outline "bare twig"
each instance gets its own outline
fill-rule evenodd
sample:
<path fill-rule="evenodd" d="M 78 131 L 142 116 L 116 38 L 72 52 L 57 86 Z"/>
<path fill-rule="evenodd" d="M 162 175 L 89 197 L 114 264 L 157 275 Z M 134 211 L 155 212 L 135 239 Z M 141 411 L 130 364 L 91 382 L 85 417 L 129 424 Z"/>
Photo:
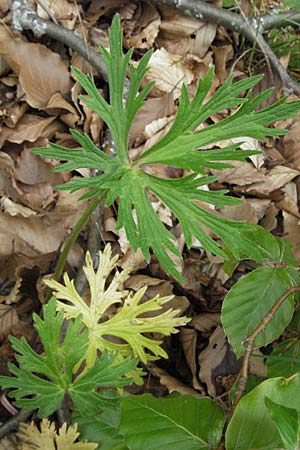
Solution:
<path fill-rule="evenodd" d="M 296 286 L 288 289 L 281 295 L 272 307 L 264 317 L 260 324 L 257 327 L 243 342 L 246 348 L 245 353 L 243 358 L 243 362 L 239 381 L 234 404 L 233 409 L 234 410 L 238 403 L 245 389 L 248 377 L 248 372 L 250 357 L 253 350 L 254 343 L 257 336 L 263 331 L 273 318 L 276 313 L 283 302 L 293 294 L 300 291 L 300 286 Z"/>
<path fill-rule="evenodd" d="M 20 410 L 18 413 L 9 419 L 2 425 L 0 427 L 0 439 L 13 430 L 18 428 L 20 422 L 26 421 L 31 414 L 32 416 L 33 410 Z"/>
<path fill-rule="evenodd" d="M 20 33 L 24 30 L 30 30 L 37 36 L 41 36 L 45 34 L 50 37 L 58 41 L 63 43 L 71 48 L 84 58 L 107 80 L 107 70 L 101 55 L 96 52 L 90 47 L 88 52 L 83 40 L 78 33 L 66 29 L 47 20 L 42 19 L 28 7 L 26 0 L 13 0 L 11 9 L 12 11 L 12 23 L 14 31 Z"/>
<path fill-rule="evenodd" d="M 279 75 L 286 94 L 293 92 L 300 95 L 300 85 L 293 80 L 282 65 L 273 51 L 269 46 L 263 37 L 262 32 L 273 27 L 283 25 L 300 22 L 300 13 L 289 14 L 285 13 L 278 14 L 277 21 L 274 14 L 270 14 L 248 18 L 233 12 L 218 8 L 213 5 L 200 0 L 154 0 L 158 3 L 161 3 L 177 9 L 185 14 L 198 18 L 200 20 L 220 25 L 226 28 L 239 33 L 251 42 L 258 45 L 270 62 L 274 71 Z"/>

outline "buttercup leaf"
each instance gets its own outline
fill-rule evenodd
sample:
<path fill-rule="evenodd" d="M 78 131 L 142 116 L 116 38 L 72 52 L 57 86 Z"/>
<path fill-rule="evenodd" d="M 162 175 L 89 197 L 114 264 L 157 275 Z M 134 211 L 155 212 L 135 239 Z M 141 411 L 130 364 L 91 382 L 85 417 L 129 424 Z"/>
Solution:
<path fill-rule="evenodd" d="M 151 82 L 140 90 L 141 81 L 146 73 L 151 52 L 146 53 L 136 68 L 129 64 L 133 49 L 123 55 L 122 44 L 122 34 L 118 16 L 114 16 L 109 36 L 110 49 L 100 48 L 107 68 L 109 84 L 109 102 L 103 98 L 91 78 L 74 68 L 73 73 L 89 96 L 82 97 L 82 101 L 102 118 L 111 130 L 116 146 L 116 158 L 109 157 L 94 145 L 87 136 L 72 130 L 72 134 L 83 149 L 70 149 L 52 144 L 47 148 L 34 149 L 37 154 L 64 161 L 55 171 L 72 170 L 84 167 L 100 169 L 101 173 L 93 178 L 78 178 L 57 188 L 75 191 L 85 188 L 90 190 L 81 198 L 87 198 L 96 195 L 106 195 L 106 206 L 118 201 L 118 227 L 124 227 L 129 241 L 134 250 L 141 249 L 145 258 L 149 261 L 151 248 L 167 273 L 182 281 L 170 253 L 181 256 L 174 244 L 174 236 L 160 221 L 149 200 L 149 193 L 153 194 L 168 207 L 181 224 L 186 242 L 190 248 L 193 236 L 199 240 L 205 249 L 226 259 L 226 255 L 215 240 L 208 236 L 202 226 L 209 229 L 229 247 L 235 259 L 240 259 L 241 254 L 262 263 L 263 255 L 251 239 L 251 224 L 224 220 L 196 204 L 198 200 L 220 207 L 235 204 L 240 200 L 227 196 L 227 191 L 202 191 L 201 186 L 212 183 L 216 178 L 206 176 L 204 168 L 224 169 L 231 166 L 229 161 L 240 160 L 260 152 L 239 149 L 237 144 L 218 150 L 207 150 L 206 146 L 216 144 L 221 140 L 250 137 L 265 140 L 268 135 L 277 136 L 286 133 L 281 129 L 267 127 L 272 123 L 295 115 L 300 108 L 299 101 L 287 102 L 283 99 L 264 109 L 256 110 L 271 95 L 271 89 L 252 98 L 251 90 L 262 77 L 256 76 L 234 82 L 230 76 L 209 101 L 205 101 L 212 85 L 213 71 L 209 71 L 199 83 L 194 98 L 190 101 L 186 85 L 182 88 L 177 115 L 171 128 L 163 138 L 132 162 L 129 157 L 127 144 L 130 127 L 152 86 Z M 147 174 L 147 165 L 164 164 L 190 171 L 190 175 L 177 180 L 167 180 Z M 197 129 L 202 123 L 225 108 L 237 108 L 233 114 L 215 124 Z M 128 63 L 130 68 L 130 84 L 126 84 L 126 74 Z"/>

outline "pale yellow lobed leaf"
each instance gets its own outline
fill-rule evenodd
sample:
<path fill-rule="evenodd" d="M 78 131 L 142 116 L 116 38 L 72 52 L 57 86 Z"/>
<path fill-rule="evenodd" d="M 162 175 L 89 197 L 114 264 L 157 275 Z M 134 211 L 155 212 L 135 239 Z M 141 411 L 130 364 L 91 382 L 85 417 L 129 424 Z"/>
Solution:
<path fill-rule="evenodd" d="M 171 300 L 174 296 L 161 297 L 158 295 L 146 301 L 142 301 L 148 286 L 140 288 L 134 295 L 127 290 L 122 289 L 123 282 L 129 278 L 130 268 L 115 274 L 111 282 L 107 285 L 107 279 L 117 262 L 118 256 L 112 257 L 111 247 L 108 243 L 103 252 L 99 252 L 99 266 L 95 273 L 91 256 L 87 252 L 84 270 L 89 284 L 91 297 L 89 306 L 75 290 L 74 282 L 70 280 L 66 273 L 64 277 L 65 285 L 54 281 L 46 281 L 47 285 L 54 290 L 54 294 L 57 298 L 57 309 L 64 311 L 65 318 L 69 319 L 82 315 L 82 321 L 88 330 L 89 338 L 89 345 L 85 356 L 87 367 L 93 367 L 98 350 L 102 352 L 106 350 L 118 353 L 120 357 L 134 357 L 145 363 L 160 357 L 167 357 L 166 352 L 160 347 L 161 341 L 147 337 L 142 333 L 158 333 L 164 336 L 179 332 L 177 327 L 185 325 L 190 319 L 186 317 L 177 317 L 181 311 L 169 309 L 159 313 L 165 303 Z M 117 303 L 123 303 L 115 315 L 106 321 L 100 322 L 104 314 L 110 306 Z M 67 300 L 68 304 L 61 301 Z"/>
<path fill-rule="evenodd" d="M 72 425 L 67 429 L 66 423 L 56 432 L 54 423 L 52 423 L 47 419 L 43 419 L 40 425 L 40 431 L 34 422 L 29 423 L 20 423 L 20 430 L 17 434 L 20 441 L 19 449 L 24 450 L 94 450 L 98 447 L 98 443 L 75 442 L 79 436 L 79 432 L 77 432 L 77 424 Z"/>

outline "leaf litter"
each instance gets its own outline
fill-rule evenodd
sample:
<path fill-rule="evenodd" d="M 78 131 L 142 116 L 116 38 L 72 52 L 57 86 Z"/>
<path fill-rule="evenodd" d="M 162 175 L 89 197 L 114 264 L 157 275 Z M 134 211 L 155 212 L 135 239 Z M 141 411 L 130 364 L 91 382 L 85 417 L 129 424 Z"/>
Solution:
<path fill-rule="evenodd" d="M 32 312 L 40 312 L 43 300 L 41 284 L 44 277 L 50 278 L 57 255 L 87 204 L 77 201 L 78 195 L 55 190 L 54 186 L 69 180 L 70 175 L 51 172 L 55 163 L 31 153 L 30 148 L 47 145 L 48 140 L 71 148 L 77 145 L 68 132 L 69 126 L 87 132 L 97 145 L 103 145 L 105 128 L 102 121 L 78 99 L 81 89 L 69 74 L 71 64 L 94 76 L 105 96 L 108 89 L 97 72 L 73 50 L 49 40 L 47 46 L 29 36 L 21 38 L 13 35 L 10 27 L 10 1 L 0 5 L 1 16 L 6 26 L 0 26 L 0 291 L 0 349 L 8 360 L 13 360 L 13 353 L 7 338 L 11 334 L 18 337 L 24 335 L 36 350 L 39 346 L 32 324 Z M 237 61 L 232 38 L 226 31 L 179 13 L 166 6 L 144 2 L 134 3 L 130 1 L 91 2 L 86 10 L 72 2 L 42 1 L 61 25 L 84 35 L 88 44 L 95 48 L 100 42 L 107 47 L 107 29 L 115 12 L 119 12 L 124 33 L 124 48 L 135 47 L 134 64 L 150 47 L 154 50 L 146 80 L 155 80 L 155 85 L 134 123 L 130 135 L 131 155 L 142 152 L 164 135 L 174 120 L 181 86 L 185 83 L 192 97 L 199 78 L 203 77 L 214 62 L 216 68 L 210 97 L 232 71 L 236 79 L 246 77 L 243 62 Z M 116 212 L 112 206 L 104 211 L 99 238 L 111 243 L 113 254 L 120 253 L 118 264 L 121 268 L 133 268 L 125 287 L 135 293 L 146 282 L 148 289 L 144 301 L 158 294 L 163 296 L 176 295 L 171 301 L 172 306 L 193 319 L 179 334 L 165 339 L 164 348 L 169 354 L 169 360 L 149 365 L 148 389 L 155 391 L 158 379 L 164 389 L 198 395 L 209 394 L 214 397 L 227 393 L 240 368 L 225 338 L 220 321 L 221 304 L 229 288 L 247 270 L 241 263 L 231 277 L 225 273 L 221 259 L 207 254 L 196 241 L 190 251 L 186 250 L 182 231 L 168 210 L 153 197 L 150 201 L 176 238 L 178 248 L 183 249 L 183 261 L 177 264 L 183 269 L 184 283 L 181 287 L 165 274 L 154 256 L 147 266 L 140 251 L 133 253 L 123 230 L 116 230 Z M 233 168 L 220 171 L 211 169 L 210 173 L 220 177 L 209 189 L 227 189 L 244 200 L 243 204 L 214 211 L 226 218 L 259 224 L 292 243 L 295 256 L 299 261 L 300 227 L 299 197 L 300 187 L 299 119 L 291 119 L 277 125 L 287 127 L 291 132 L 282 138 L 272 138 L 266 144 L 245 138 L 244 149 L 262 149 L 262 154 L 248 159 L 246 163 L 235 162 Z M 76 448 L 76 430 L 59 432 L 66 439 L 62 447 L 52 424 L 45 421 L 40 424 L 40 430 L 33 424 L 23 424 L 18 438 L 24 450 L 28 448 L 27 438 L 41 446 L 39 439 L 48 439 L 48 448 Z M 72 276 L 81 266 L 86 247 L 86 232 L 83 232 L 69 256 L 67 268 Z M 184 175 L 158 164 L 159 176 L 176 178 Z M 70 176 L 90 176 L 89 169 L 83 169 Z M 41 17 L 48 19 L 47 13 L 38 6 L 37 11 Z M 5 364 L 0 363 L 0 373 L 7 374 Z M 261 376 L 264 372 L 263 364 L 255 371 Z M 215 114 L 211 119 L 217 123 L 221 117 Z M 232 111 L 222 111 L 222 117 L 229 115 Z M 220 141 L 219 148 L 229 144 Z M 255 89 L 265 89 L 262 83 Z M 92 444 L 86 444 L 86 448 L 94 448 Z"/>

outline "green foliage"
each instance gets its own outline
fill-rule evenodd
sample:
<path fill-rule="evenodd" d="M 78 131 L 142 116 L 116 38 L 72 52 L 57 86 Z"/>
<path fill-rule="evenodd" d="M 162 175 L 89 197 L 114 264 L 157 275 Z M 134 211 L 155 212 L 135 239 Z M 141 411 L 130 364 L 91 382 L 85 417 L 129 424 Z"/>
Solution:
<path fill-rule="evenodd" d="M 263 449 L 274 450 L 283 449 L 283 444 L 280 434 L 277 429 L 268 410 L 265 399 L 268 398 L 285 408 L 290 408 L 300 412 L 299 396 L 300 382 L 300 373 L 288 379 L 282 378 L 273 378 L 265 381 L 251 391 L 251 392 L 241 399 L 236 408 L 226 431 L 226 450 L 246 450 L 253 449 L 258 450 Z"/>
<path fill-rule="evenodd" d="M 276 345 L 272 353 L 272 357 L 267 362 L 267 371 L 268 377 L 279 377 L 277 376 L 289 377 L 298 372 L 300 373 L 300 338 L 289 338 Z"/>
<path fill-rule="evenodd" d="M 122 414 L 121 418 L 120 431 L 125 437 L 125 442 L 131 450 L 156 450 L 159 448 L 166 450 L 180 450 L 205 449 L 209 450 L 216 449 L 220 440 L 222 435 L 222 431 L 226 418 L 224 412 L 214 404 L 210 398 L 202 398 L 198 399 L 189 395 L 172 395 L 167 397 L 155 398 L 148 394 L 140 396 L 132 396 L 123 398 L 121 402 Z"/>
<path fill-rule="evenodd" d="M 241 342 L 250 335 L 262 321 L 277 299 L 290 287 L 294 284 L 285 269 L 281 268 L 261 267 L 243 277 L 231 288 L 224 301 L 222 307 L 222 321 L 225 332 L 238 358 L 246 350 Z M 280 307 L 275 316 L 262 332 L 256 337 L 254 349 L 268 344 L 280 336 L 292 317 L 294 309 L 293 302 L 293 295 L 290 299 L 285 301 Z"/>
<path fill-rule="evenodd" d="M 295 450 L 299 449 L 300 441 L 300 411 L 295 409 L 288 408 L 274 402 L 270 399 L 266 397 L 265 401 L 270 414 L 273 421 L 280 435 L 286 449 L 289 450 Z"/>
<path fill-rule="evenodd" d="M 110 245 L 108 243 L 103 252 L 99 252 L 99 264 L 96 273 L 93 267 L 93 263 L 89 253 L 87 253 L 84 271 L 90 287 L 91 300 L 89 306 L 76 291 L 73 280 L 71 281 L 66 273 L 64 279 L 65 285 L 52 280 L 45 283 L 55 291 L 55 296 L 60 300 L 69 301 L 66 303 L 58 300 L 57 305 L 58 310 L 63 311 L 65 318 L 70 319 L 75 318 L 81 315 L 83 323 L 87 329 L 88 335 L 88 346 L 86 350 L 85 357 L 88 367 L 92 367 L 97 357 L 97 350 L 115 352 L 124 357 L 135 357 L 144 362 L 162 357 L 167 357 L 166 352 L 160 347 L 161 341 L 149 338 L 143 333 L 158 333 L 164 336 L 179 332 L 175 327 L 185 325 L 190 319 L 183 317 L 176 317 L 180 311 L 169 308 L 164 311 L 160 312 L 165 304 L 171 300 L 173 296 L 162 297 L 158 295 L 144 302 L 141 301 L 148 286 L 139 289 L 134 295 L 126 290 L 120 290 L 120 286 L 129 277 L 129 271 L 117 272 L 110 284 L 106 287 L 106 281 L 111 272 L 116 265 L 118 255 L 112 258 Z M 108 320 L 102 322 L 102 317 L 110 306 L 123 302 L 120 309 Z M 121 339 L 124 343 L 116 342 L 115 338 Z"/>
<path fill-rule="evenodd" d="M 120 405 L 116 405 L 116 408 L 105 408 L 101 415 L 89 415 L 91 414 L 82 415 L 78 412 L 72 415 L 72 421 L 78 424 L 78 428 L 82 439 L 99 443 L 99 447 L 102 450 L 129 450 L 125 442 L 124 436 L 120 434 L 119 429 L 121 414 Z"/>
<path fill-rule="evenodd" d="M 28 344 L 24 338 L 19 340 L 11 336 L 10 340 L 17 355 L 18 368 L 15 364 L 9 364 L 9 368 L 14 377 L 0 376 L 0 384 L 2 388 L 15 388 L 9 394 L 16 399 L 15 405 L 28 409 L 39 409 L 39 415 L 45 417 L 51 414 L 58 408 L 67 392 L 72 399 L 75 408 L 83 412 L 99 412 L 102 406 L 112 399 L 112 394 L 104 392 L 100 393 L 95 391 L 102 386 L 108 386 L 120 388 L 129 383 L 130 379 L 123 377 L 135 368 L 136 360 L 126 360 L 119 364 L 115 364 L 115 355 L 105 353 L 96 360 L 93 367 L 82 372 L 78 372 L 78 364 L 82 359 L 87 348 L 88 342 L 87 332 L 82 330 L 81 317 L 69 322 L 64 340 L 60 344 L 60 338 L 63 321 L 63 313 L 56 314 L 56 301 L 52 299 L 49 304 L 43 307 L 44 321 L 35 313 L 34 318 L 34 325 L 39 334 L 44 350 L 44 355 L 37 354 Z"/>
<path fill-rule="evenodd" d="M 110 51 L 100 47 L 107 68 L 110 92 L 109 102 L 102 97 L 90 77 L 73 68 L 74 75 L 90 97 L 82 97 L 82 101 L 99 115 L 109 126 L 116 144 L 117 155 L 113 158 L 101 152 L 87 136 L 74 130 L 70 132 L 83 149 L 69 149 L 51 143 L 48 148 L 34 149 L 35 153 L 66 162 L 54 169 L 58 171 L 68 171 L 84 167 L 101 170 L 101 175 L 91 178 L 78 178 L 58 188 L 73 191 L 88 188 L 89 192 L 82 197 L 106 194 L 106 206 L 112 205 L 118 199 L 118 228 L 124 227 L 129 241 L 134 250 L 141 249 L 148 262 L 151 247 L 166 272 L 182 281 L 170 254 L 181 256 L 174 243 L 174 236 L 160 221 L 149 200 L 149 192 L 154 193 L 172 212 L 180 222 L 187 245 L 191 245 L 194 235 L 207 250 L 222 257 L 227 257 L 217 244 L 201 227 L 205 226 L 223 240 L 237 259 L 242 251 L 250 258 L 263 262 L 260 252 L 249 238 L 244 233 L 253 229 L 247 223 L 227 221 L 198 205 L 197 200 L 220 207 L 236 204 L 241 200 L 226 196 L 227 191 L 202 191 L 202 186 L 212 183 L 217 177 L 205 176 L 204 167 L 221 169 L 232 166 L 225 161 L 240 160 L 258 152 L 237 150 L 238 145 L 219 150 L 204 150 L 205 146 L 227 139 L 248 136 L 263 140 L 268 135 L 276 136 L 284 134 L 284 130 L 266 127 L 277 120 L 293 116 L 299 109 L 299 102 L 286 103 L 284 99 L 255 113 L 256 108 L 271 94 L 269 90 L 252 99 L 251 90 L 260 79 L 260 75 L 234 83 L 230 76 L 210 100 L 204 102 L 212 84 L 213 73 L 211 69 L 199 83 L 194 98 L 189 100 L 187 88 L 183 85 L 176 118 L 170 130 L 164 137 L 135 160 L 129 160 L 127 144 L 130 127 L 137 112 L 153 85 L 148 83 L 139 93 L 141 82 L 146 72 L 151 52 L 146 53 L 137 66 L 130 65 L 130 86 L 126 99 L 124 92 L 126 72 L 133 50 L 129 50 L 124 56 L 122 49 L 122 34 L 117 15 L 113 21 L 109 35 Z M 164 179 L 148 174 L 146 166 L 161 163 L 191 171 L 190 175 L 177 179 Z M 217 123 L 197 131 L 198 126 L 210 117 L 226 108 L 238 108 L 235 113 Z M 247 92 L 246 98 L 240 95 Z"/>

